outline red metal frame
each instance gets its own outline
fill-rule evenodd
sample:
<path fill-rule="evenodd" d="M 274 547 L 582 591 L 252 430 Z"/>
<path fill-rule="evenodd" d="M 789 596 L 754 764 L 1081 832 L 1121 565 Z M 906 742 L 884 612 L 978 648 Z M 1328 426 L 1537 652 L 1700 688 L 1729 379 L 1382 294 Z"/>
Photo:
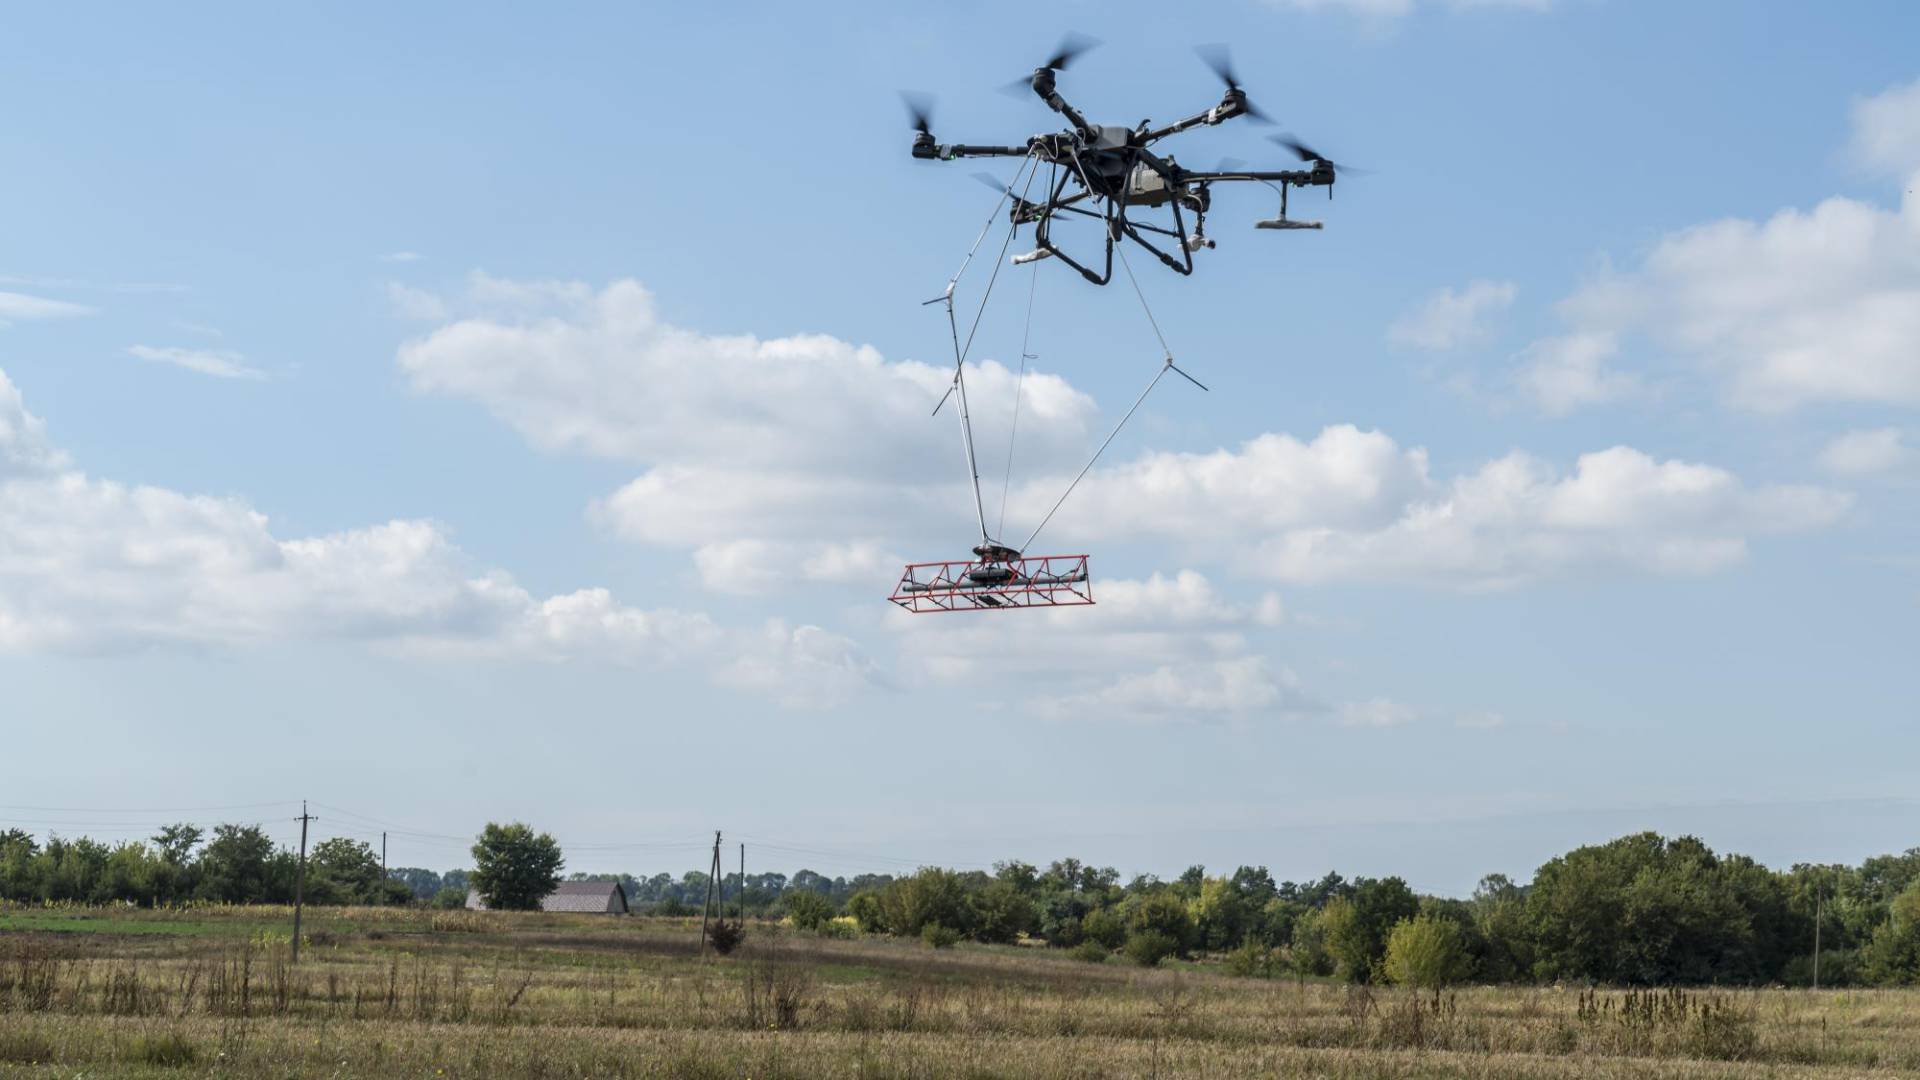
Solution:
<path fill-rule="evenodd" d="M 889 601 L 913 613 L 946 611 L 997 610 L 1093 605 L 1087 554 L 1030 557 L 1000 561 L 981 560 L 908 564 Z M 1003 572 L 1004 580 L 994 580 Z"/>

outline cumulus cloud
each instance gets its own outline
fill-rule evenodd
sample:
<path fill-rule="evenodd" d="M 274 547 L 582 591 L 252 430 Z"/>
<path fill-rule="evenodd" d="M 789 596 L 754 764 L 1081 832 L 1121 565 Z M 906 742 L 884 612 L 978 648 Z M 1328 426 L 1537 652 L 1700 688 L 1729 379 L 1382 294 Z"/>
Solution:
<path fill-rule="evenodd" d="M 0 291 L 0 327 L 15 321 L 24 321 L 67 318 L 95 314 L 97 310 L 85 305 L 9 291 Z"/>
<path fill-rule="evenodd" d="M 135 358 L 151 362 L 166 364 L 217 378 L 259 380 L 267 377 L 265 372 L 246 364 L 244 356 L 235 351 L 174 347 L 156 347 L 144 345 L 133 345 L 126 352 Z"/>
<path fill-rule="evenodd" d="M 603 589 L 591 588 L 542 598 L 531 594 L 502 571 L 477 567 L 434 522 L 403 520 L 311 537 L 276 536 L 267 517 L 237 498 L 203 496 L 94 478 L 73 469 L 0 372 L 0 649 L 98 652 L 159 646 L 238 647 L 295 639 L 354 640 L 428 655 L 660 665 L 692 662 L 717 678 L 809 705 L 849 692 L 872 672 L 853 643 L 807 626 L 777 637 L 721 628 L 705 614 L 624 606 Z"/>
<path fill-rule="evenodd" d="M 1564 415 L 1582 407 L 1616 401 L 1638 392 L 1640 383 L 1633 375 L 1611 369 L 1609 362 L 1619 351 L 1614 335 L 1600 332 L 1570 334 L 1538 341 L 1529 346 L 1522 355 L 1523 362 L 1515 380 L 1521 395 L 1537 408 L 1550 415 Z"/>
<path fill-rule="evenodd" d="M 1824 447 L 1818 456 L 1819 464 L 1830 472 L 1843 475 L 1860 475 L 1886 472 L 1899 468 L 1913 460 L 1914 450 L 1905 444 L 1904 433 L 1898 428 L 1887 427 L 1848 432 L 1835 438 Z"/>
<path fill-rule="evenodd" d="M 1785 208 L 1764 221 L 1728 219 L 1680 230 L 1661 239 L 1637 268 L 1601 275 L 1560 304 L 1577 335 L 1599 338 L 1637 337 L 1724 379 L 1730 399 L 1740 407 L 1776 412 L 1822 401 L 1920 405 L 1920 199 L 1910 178 L 1907 193 L 1896 208 L 1844 197 L 1829 198 L 1808 210 Z M 1854 110 L 1854 146 L 1862 159 L 1890 172 L 1920 176 L 1920 87 L 1907 85 L 1859 103 Z"/>
<path fill-rule="evenodd" d="M 818 335 L 770 340 L 700 334 L 662 322 L 641 286 L 512 281 L 476 275 L 459 302 L 467 313 L 401 349 L 401 366 L 420 389 L 474 399 L 542 447 L 635 461 L 643 471 L 590 508 L 593 517 L 619 536 L 689 552 L 704 584 L 739 594 L 813 583 L 888 580 L 903 548 L 942 543 L 970 529 L 966 490 L 954 475 L 951 427 L 926 415 L 949 379 L 944 367 L 885 360 L 872 350 Z M 1206 453 L 1150 453 L 1091 472 L 1049 534 L 1048 545 L 1162 537 L 1241 572 L 1284 582 L 1383 580 L 1484 588 L 1594 571 L 1702 574 L 1744 558 L 1749 535 L 1819 528 L 1845 510 L 1845 496 L 1811 488 L 1751 488 L 1726 470 L 1617 447 L 1581 457 L 1571 473 L 1518 451 L 1449 478 L 1433 477 L 1424 449 L 1402 447 L 1385 433 L 1335 424 L 1309 440 L 1274 432 Z M 1038 522 L 1078 466 L 1094 426 L 1092 401 L 1055 375 L 1025 383 L 1022 472 L 1033 478 L 1010 492 L 1007 522 Z M 1624 394 L 1632 382 L 1606 368 L 1609 340 L 1597 337 L 1538 351 L 1537 394 L 1557 407 Z M 983 431 L 1008 418 L 1014 374 L 990 360 L 969 369 Z M 1578 501 L 1612 510 L 1579 520 L 1567 512 Z"/>
<path fill-rule="evenodd" d="M 460 316 L 400 349 L 399 364 L 416 389 L 474 400 L 540 447 L 641 463 L 646 471 L 592 508 L 595 519 L 630 540 L 694 551 L 703 581 L 727 591 L 750 591 L 780 582 L 835 581 L 876 570 L 896 537 L 932 535 L 942 523 L 966 530 L 965 489 L 955 471 L 955 419 L 927 417 L 951 381 L 949 366 L 883 359 L 877 351 L 820 334 L 771 339 L 703 334 L 664 322 L 647 290 L 629 280 L 598 289 L 572 282 L 520 282 L 475 274 L 462 297 L 432 300 Z M 1095 410 L 1091 399 L 1054 374 L 1015 372 L 992 360 L 969 366 L 968 383 L 980 444 L 1002 446 L 1019 388 L 1021 461 L 1054 465 L 1082 454 Z M 428 301 L 410 294 L 405 303 L 424 312 Z"/>
<path fill-rule="evenodd" d="M 1284 616 L 1280 600 L 1270 593 L 1231 597 L 1198 571 L 1184 569 L 1172 575 L 1155 574 L 1145 579 L 1094 579 L 1095 605 L 1064 611 L 1030 611 L 984 619 L 927 618 L 895 613 L 890 619 L 903 679 L 913 683 L 976 688 L 1018 680 L 1020 687 L 1016 707 L 1046 718 L 1143 722 L 1302 717 L 1326 712 L 1328 708 L 1306 692 L 1293 671 L 1259 652 L 1248 631 L 1279 624 Z"/>
<path fill-rule="evenodd" d="M 1518 451 L 1444 482 L 1431 478 L 1424 450 L 1402 448 L 1384 434 L 1336 425 L 1309 442 L 1271 434 L 1213 454 L 1161 453 L 1088 476 L 1085 499 L 1060 531 L 1074 537 L 1162 537 L 1193 551 L 1227 559 L 1242 572 L 1283 582 L 1410 581 L 1449 587 L 1503 587 L 1575 573 L 1699 574 L 1724 569 L 1746 557 L 1748 535 L 1808 530 L 1831 524 L 1851 502 L 1845 493 L 1795 486 L 1751 488 L 1729 471 L 1709 465 L 1656 458 L 1624 445 L 1580 456 L 1569 473 Z"/>
<path fill-rule="evenodd" d="M 1493 320 L 1510 308 L 1518 289 L 1512 282 L 1476 280 L 1459 290 L 1444 288 L 1393 324 L 1388 331 L 1389 340 L 1399 344 L 1424 349 L 1441 350 L 1483 343 L 1493 336 Z"/>
<path fill-rule="evenodd" d="M 1906 178 L 1920 168 L 1920 79 L 1903 86 L 1891 88 L 1883 93 L 1855 102 L 1852 113 L 1851 149 L 1855 158 L 1869 167 Z"/>
<path fill-rule="evenodd" d="M 44 422 L 27 411 L 23 397 L 4 371 L 0 371 L 0 483 L 15 478 L 51 474 L 67 467 L 67 458 L 47 439 Z"/>

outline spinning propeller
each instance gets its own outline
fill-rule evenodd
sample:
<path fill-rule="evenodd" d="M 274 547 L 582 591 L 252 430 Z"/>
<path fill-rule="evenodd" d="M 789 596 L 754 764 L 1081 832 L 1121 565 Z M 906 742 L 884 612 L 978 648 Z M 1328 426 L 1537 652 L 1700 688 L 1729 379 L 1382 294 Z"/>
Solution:
<path fill-rule="evenodd" d="M 931 137 L 931 121 L 934 99 L 931 95 L 920 92 L 899 91 L 899 95 L 908 113 L 914 131 L 923 136 Z"/>
<path fill-rule="evenodd" d="M 1035 69 L 1035 73 L 1043 70 L 1055 72 L 1064 71 L 1080 56 L 1101 44 L 1099 40 L 1087 35 L 1071 31 L 1063 36 L 1053 55 Z M 1001 92 L 1016 96 L 1024 96 L 1032 91 L 1033 73 L 1014 80 L 1002 86 Z"/>
<path fill-rule="evenodd" d="M 1275 122 L 1271 117 L 1252 103 L 1247 97 L 1236 75 L 1229 47 L 1223 44 L 1209 44 L 1195 47 L 1195 53 L 1221 80 L 1226 88 L 1229 96 L 1237 99 L 1249 119 L 1270 125 Z"/>
<path fill-rule="evenodd" d="M 1269 135 L 1269 140 L 1293 152 L 1304 162 L 1316 165 L 1323 164 L 1336 171 L 1365 176 L 1370 171 L 1336 162 L 1306 145 L 1290 134 Z"/>

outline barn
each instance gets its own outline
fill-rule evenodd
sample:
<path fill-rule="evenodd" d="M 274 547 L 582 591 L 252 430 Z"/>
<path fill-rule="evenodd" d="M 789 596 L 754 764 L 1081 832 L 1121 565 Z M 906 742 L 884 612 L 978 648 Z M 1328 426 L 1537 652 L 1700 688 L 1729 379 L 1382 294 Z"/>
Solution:
<path fill-rule="evenodd" d="M 628 898 L 620 881 L 565 881 L 542 900 L 542 910 L 547 912 L 629 914 Z M 476 910 L 484 910 L 486 905 L 477 892 L 470 889 L 465 907 Z"/>

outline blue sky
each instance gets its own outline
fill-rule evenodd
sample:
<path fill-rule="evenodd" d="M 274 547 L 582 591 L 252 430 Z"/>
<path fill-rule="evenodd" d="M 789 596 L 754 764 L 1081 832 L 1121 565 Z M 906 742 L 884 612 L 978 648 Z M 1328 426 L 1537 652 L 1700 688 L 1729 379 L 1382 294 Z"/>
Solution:
<path fill-rule="evenodd" d="M 713 827 L 751 838 L 772 866 L 850 871 L 1072 855 L 1136 872 L 1265 863 L 1281 876 L 1398 872 L 1444 892 L 1635 827 L 1689 832 L 1771 862 L 1852 858 L 1914 844 L 1920 514 L 1920 78 L 1911 5 L 1690 4 L 1251 0 L 1194 10 L 1161 5 L 730 7 L 436 5 L 23 11 L 0 49 L 5 224 L 0 293 L 0 818 L 39 830 L 137 836 L 162 819 L 293 816 L 288 798 L 324 802 L 322 832 L 404 827 L 392 860 L 444 868 L 485 819 L 525 818 L 563 837 L 574 869 L 683 870 Z M 1072 27 L 1106 39 L 1060 79 L 1063 93 L 1097 120 L 1173 119 L 1218 98 L 1191 44 L 1230 41 L 1253 98 L 1310 143 L 1375 170 L 1292 204 L 1324 233 L 1256 233 L 1266 189 L 1221 192 L 1192 279 L 1134 260 L 1175 354 L 1214 391 L 1164 383 L 1040 543 L 1093 552 L 1098 607 L 1060 614 L 910 620 L 882 602 L 903 559 L 961 558 L 974 538 L 951 415 L 928 418 L 949 361 L 936 296 L 993 202 L 968 165 L 913 162 L 897 89 L 934 91 L 943 141 L 1017 141 L 1057 120 L 1038 100 L 998 95 Z M 1050 264 L 1006 269 L 975 355 L 983 473 L 1002 475 L 1026 287 L 1037 299 L 1007 532 L 1022 535 L 1153 371 L 1159 353 L 1125 284 L 1098 290 Z M 1281 159 L 1257 129 L 1231 123 L 1169 144 L 1187 165 Z"/>

